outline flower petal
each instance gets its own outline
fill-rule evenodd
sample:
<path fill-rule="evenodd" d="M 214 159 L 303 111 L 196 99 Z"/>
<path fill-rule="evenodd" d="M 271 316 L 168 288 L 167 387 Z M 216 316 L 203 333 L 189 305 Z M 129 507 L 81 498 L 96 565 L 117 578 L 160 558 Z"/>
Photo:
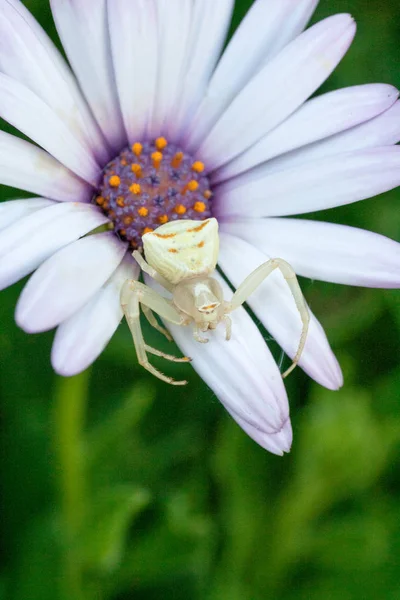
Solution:
<path fill-rule="evenodd" d="M 273 219 L 251 219 L 235 221 L 223 224 L 223 231 L 241 238 L 252 244 L 259 250 L 271 256 L 280 257 L 290 263 L 295 271 L 300 275 L 314 279 L 343 284 L 371 287 L 396 288 L 400 287 L 400 244 L 381 235 L 352 227 L 308 220 L 271 218 Z"/>
<path fill-rule="evenodd" d="M 125 130 L 130 144 L 138 141 L 151 134 L 153 110 L 156 92 L 158 61 L 158 42 L 157 17 L 154 0 L 108 0 L 108 14 L 113 62 L 117 87 Z"/>
<path fill-rule="evenodd" d="M 114 153 L 118 153 L 127 142 L 121 115 L 117 91 L 115 86 L 107 19 L 107 0 L 51 0 L 51 6 L 56 26 L 67 55 L 87 100 L 102 131 Z"/>
<path fill-rule="evenodd" d="M 285 46 L 303 30 L 319 0 L 299 0 L 295 3 L 291 0 L 256 0 L 239 26 L 219 62 L 212 77 L 203 100 L 193 120 L 188 127 L 188 133 L 185 139 L 185 144 L 188 150 L 195 151 L 235 97 L 258 71 L 262 65 L 270 60 Z"/>
<path fill-rule="evenodd" d="M 16 323 L 28 333 L 40 332 L 51 329 L 70 317 L 89 301 L 111 275 L 120 263 L 126 250 L 126 244 L 122 244 L 112 232 L 108 232 L 85 237 L 63 248 L 41 265 L 32 276 L 23 290 L 18 302 L 16 312 Z"/>
<path fill-rule="evenodd" d="M 6 288 L 37 268 L 42 262 L 61 248 L 108 221 L 107 217 L 91 204 L 69 203 L 54 204 L 26 216 L 4 230 L 0 235 L 0 289 Z"/>
<path fill-rule="evenodd" d="M 0 71 L 22 83 L 49 105 L 62 119 L 66 120 L 72 133 L 91 148 L 99 160 L 105 163 L 108 159 L 108 155 L 104 140 L 83 98 L 73 75 L 58 51 L 50 39 L 30 13 L 19 0 L 3 0 L 0 4 Z"/>
<path fill-rule="evenodd" d="M 349 15 L 335 15 L 313 26 L 288 45 L 254 77 L 235 99 L 217 123 L 199 149 L 197 155 L 214 170 L 224 164 L 254 144 L 296 110 L 329 76 L 346 52 L 355 34 L 355 23 Z M 287 87 L 290 80 L 290 91 Z"/>
<path fill-rule="evenodd" d="M 364 123 L 303 148 L 294 151 L 274 159 L 261 167 L 265 174 L 288 168 L 296 167 L 310 161 L 346 152 L 396 144 L 400 141 L 400 100 L 390 108 L 378 116 Z"/>
<path fill-rule="evenodd" d="M 42 198 L 31 198 L 29 199 L 19 199 L 2 202 L 0 204 L 0 232 L 2 230 L 23 218 L 41 209 L 55 204 L 53 201 Z"/>
<path fill-rule="evenodd" d="M 339 206 L 366 199 L 400 186 L 400 147 L 383 147 L 344 153 L 306 163 L 301 165 L 262 176 L 256 172 L 246 173 L 236 179 L 221 185 L 216 194 L 214 202 L 214 213 L 223 220 L 232 215 L 244 216 L 243 200 L 245 197 L 245 212 L 247 216 L 280 216 L 305 213 Z"/>
<path fill-rule="evenodd" d="M 307 155 L 307 148 L 303 151 L 304 146 L 346 130 L 371 119 L 384 112 L 394 104 L 399 94 L 398 90 L 392 86 L 383 84 L 366 84 L 333 91 L 312 99 L 307 102 L 280 125 L 245 152 L 213 174 L 213 184 L 224 181 L 266 161 L 295 149 L 301 149 L 298 153 L 299 158 Z M 270 166 L 274 168 L 278 160 Z M 345 145 L 342 151 L 347 151 Z"/>
<path fill-rule="evenodd" d="M 84 202 L 88 201 L 93 193 L 90 186 L 77 177 L 70 171 L 47 153 L 35 146 L 23 140 L 4 132 L 0 131 L 0 183 L 21 189 L 60 201 L 77 201 Z"/>
<path fill-rule="evenodd" d="M 84 306 L 68 319 L 59 325 L 55 337 L 52 349 L 52 364 L 55 371 L 59 374 L 65 376 L 73 376 L 84 370 L 95 361 L 107 345 L 121 321 L 123 314 L 120 302 L 120 291 L 123 284 L 127 279 L 137 279 L 139 275 L 139 267 L 128 253 L 124 258 L 113 274 L 92 299 Z"/>
<path fill-rule="evenodd" d="M 211 76 L 220 56 L 230 23 L 234 6 L 234 0 L 201 0 L 201 2 L 194 2 L 192 25 L 189 38 L 190 42 L 186 51 L 187 63 L 182 74 L 180 92 L 176 105 L 175 112 L 167 128 L 167 134 L 174 140 L 179 139 L 183 134 L 188 124 L 203 98 L 210 80 Z"/>
<path fill-rule="evenodd" d="M 42 147 L 73 172 L 90 183 L 95 183 L 100 173 L 100 168 L 89 151 L 70 130 L 66 122 L 59 117 L 47 104 L 25 86 L 6 75 L 0 74 L 0 116 Z"/>
<path fill-rule="evenodd" d="M 181 91 L 182 74 L 186 63 L 187 55 L 187 48 L 190 42 L 191 25 L 193 20 L 193 2 L 172 2 L 168 0 L 158 0 L 156 4 L 158 23 L 158 60 L 159 68 L 157 80 L 157 100 L 154 104 L 153 127 L 159 133 L 166 132 L 169 120 L 173 118 Z"/>
<path fill-rule="evenodd" d="M 221 324 L 216 330 L 209 333 L 207 345 L 194 341 L 192 328 L 186 328 L 167 324 L 175 340 L 185 355 L 193 357 L 192 365 L 233 417 L 260 445 L 277 454 L 289 451 L 291 440 L 281 432 L 289 418 L 289 407 L 285 388 L 278 368 L 257 327 L 244 309 L 240 307 L 232 316 L 232 339 L 226 342 L 224 328 Z M 217 275 L 227 298 L 231 295 L 230 287 Z"/>
<path fill-rule="evenodd" d="M 246 301 L 266 328 L 276 340 L 289 357 L 293 358 L 297 350 L 302 327 L 301 320 L 288 286 L 281 273 L 276 269 Z M 343 383 L 341 371 L 336 359 L 330 347 L 323 329 L 310 310 L 310 326 L 304 350 L 300 360 L 299 365 L 314 379 L 322 385 L 330 389 L 338 389 Z M 221 244 L 220 248 L 219 263 L 225 274 L 235 287 L 238 287 L 251 272 L 271 257 L 255 248 L 252 244 L 222 231 L 220 237 Z"/>

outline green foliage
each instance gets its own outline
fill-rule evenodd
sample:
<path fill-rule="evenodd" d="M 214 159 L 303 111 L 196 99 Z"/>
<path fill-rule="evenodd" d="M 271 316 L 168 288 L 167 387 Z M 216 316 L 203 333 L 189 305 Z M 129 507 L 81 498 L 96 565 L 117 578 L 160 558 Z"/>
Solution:
<path fill-rule="evenodd" d="M 287 380 L 295 436 L 291 455 L 280 459 L 264 452 L 238 428 L 193 371 L 187 389 L 168 388 L 138 368 L 131 341 L 123 324 L 91 371 L 71 380 L 58 379 L 51 371 L 49 356 L 52 334 L 26 336 L 13 323 L 13 310 L 21 283 L 2 293 L 0 308 L 0 393 L 3 423 L 1 475 L 3 486 L 1 533 L 4 548 L 0 565 L 0 600 L 158 600 L 276 600 L 397 600 L 400 596 L 400 370 L 399 363 L 400 303 L 398 291 L 357 289 L 303 281 L 307 298 L 324 325 L 345 373 L 345 387 L 339 392 L 328 392 L 310 381 L 298 370 Z M 400 86 L 400 7 L 389 0 L 321 0 L 315 20 L 339 11 L 352 12 L 360 26 L 354 47 L 323 89 L 330 89 L 371 81 L 383 81 Z M 396 190 L 381 197 L 314 216 L 370 229 L 400 239 L 398 208 L 400 192 Z M 31 0 L 25 2 L 54 37 L 47 0 Z M 145 329 L 149 343 L 165 349 L 168 345 L 155 332 Z M 252 0 L 236 0 L 235 26 Z M 172 375 L 186 379 L 189 366 L 171 365 Z M 21 193 L 5 190 L 3 198 Z"/>

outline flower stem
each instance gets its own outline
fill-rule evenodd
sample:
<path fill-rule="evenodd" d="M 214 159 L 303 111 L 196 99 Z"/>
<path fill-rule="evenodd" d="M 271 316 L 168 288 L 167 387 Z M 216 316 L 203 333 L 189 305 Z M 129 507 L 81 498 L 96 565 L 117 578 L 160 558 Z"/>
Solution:
<path fill-rule="evenodd" d="M 55 416 L 55 441 L 58 458 L 62 537 L 64 553 L 64 571 L 62 579 L 64 590 L 65 598 L 77 600 L 88 600 L 84 590 L 83 573 L 83 564 L 79 541 L 86 510 L 85 470 L 82 452 L 82 434 L 85 420 L 86 404 L 88 394 L 89 370 L 78 376 L 60 379 L 56 393 Z"/>

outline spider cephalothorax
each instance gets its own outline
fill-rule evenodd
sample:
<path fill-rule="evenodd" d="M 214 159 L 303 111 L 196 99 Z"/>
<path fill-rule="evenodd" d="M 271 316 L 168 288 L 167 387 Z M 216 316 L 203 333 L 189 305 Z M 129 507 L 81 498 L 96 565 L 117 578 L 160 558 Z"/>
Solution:
<path fill-rule="evenodd" d="M 177 358 L 161 352 L 145 344 L 140 325 L 140 304 L 150 324 L 170 338 L 168 332 L 159 325 L 152 311 L 173 324 L 183 326 L 194 325 L 194 338 L 203 344 L 209 340 L 199 334 L 217 327 L 220 322 L 225 322 L 227 341 L 231 336 L 231 321 L 229 314 L 244 303 L 248 297 L 274 269 L 280 269 L 290 288 L 303 323 L 303 328 L 298 350 L 291 366 L 282 376 L 286 377 L 299 361 L 307 335 L 309 319 L 309 313 L 294 272 L 290 265 L 281 259 L 274 258 L 261 265 L 246 278 L 233 295 L 230 302 L 224 301 L 222 289 L 218 281 L 210 275 L 216 268 L 219 248 L 218 223 L 214 217 L 203 221 L 180 220 L 170 222 L 143 236 L 143 244 L 146 261 L 137 250 L 133 254 L 143 270 L 172 294 L 171 299 L 166 299 L 151 288 L 139 282 L 132 280 L 126 281 L 121 291 L 121 304 L 132 334 L 139 362 L 143 366 L 158 378 L 175 385 L 183 385 L 187 381 L 176 381 L 163 374 L 150 364 L 147 358 L 147 352 L 173 361 L 184 362 L 190 361 L 188 357 Z"/>

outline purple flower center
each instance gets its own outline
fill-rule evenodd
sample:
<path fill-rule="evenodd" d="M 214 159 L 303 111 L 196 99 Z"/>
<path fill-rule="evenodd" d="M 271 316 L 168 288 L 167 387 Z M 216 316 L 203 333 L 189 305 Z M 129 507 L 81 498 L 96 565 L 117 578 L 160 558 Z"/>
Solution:
<path fill-rule="evenodd" d="M 203 220 L 211 216 L 211 199 L 212 195 L 208 178 L 204 175 L 205 167 L 202 162 L 197 161 L 174 144 L 169 144 L 161 137 L 152 142 L 136 143 L 125 149 L 115 158 L 107 164 L 103 171 L 103 177 L 93 201 L 99 205 L 112 222 L 116 233 L 123 239 L 128 241 L 133 250 L 142 246 L 141 238 L 143 234 L 153 230 L 166 222 L 179 219 Z"/>

